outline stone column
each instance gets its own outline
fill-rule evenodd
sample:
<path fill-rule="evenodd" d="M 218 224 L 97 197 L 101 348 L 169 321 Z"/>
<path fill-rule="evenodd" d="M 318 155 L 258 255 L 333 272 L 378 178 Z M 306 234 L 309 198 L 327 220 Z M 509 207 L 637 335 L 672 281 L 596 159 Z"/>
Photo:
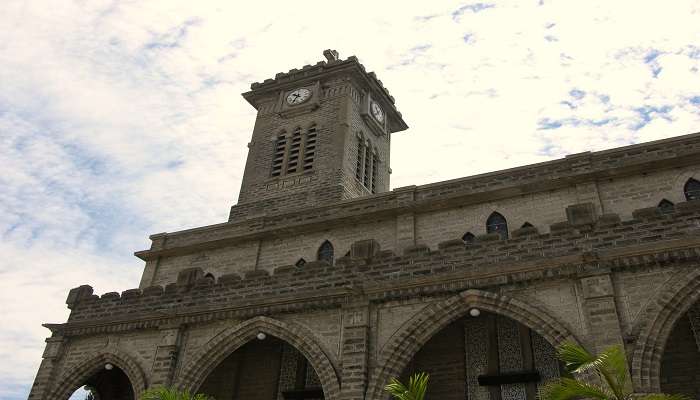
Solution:
<path fill-rule="evenodd" d="M 398 254 L 402 253 L 403 249 L 416 245 L 415 236 L 415 217 L 413 212 L 406 212 L 397 216 L 396 221 L 396 251 Z M 397 205 L 398 207 L 407 206 L 414 202 L 415 194 L 415 186 L 401 187 L 393 191 L 396 192 Z"/>
<path fill-rule="evenodd" d="M 64 338 L 59 336 L 46 339 L 46 346 L 43 354 L 41 363 L 28 397 L 28 400 L 36 400 L 45 399 L 49 392 L 55 367 L 58 361 L 64 342 Z"/>
<path fill-rule="evenodd" d="M 340 398 L 344 400 L 360 400 L 364 399 L 367 386 L 369 343 L 369 302 L 362 302 L 348 305 L 343 309 L 341 353 L 342 370 L 341 377 L 342 385 Z"/>
<path fill-rule="evenodd" d="M 619 345 L 624 347 L 618 313 L 614 296 L 614 290 L 610 273 L 608 272 L 602 272 L 602 273 L 590 276 L 582 277 L 580 281 L 583 293 L 583 304 L 590 332 L 590 337 L 596 348 L 589 350 L 601 351 L 613 345 Z"/>
<path fill-rule="evenodd" d="M 162 386 L 169 386 L 172 382 L 174 371 L 177 363 L 180 341 L 181 331 L 179 327 L 161 327 L 160 331 L 161 337 L 157 346 L 151 372 L 151 387 Z"/>

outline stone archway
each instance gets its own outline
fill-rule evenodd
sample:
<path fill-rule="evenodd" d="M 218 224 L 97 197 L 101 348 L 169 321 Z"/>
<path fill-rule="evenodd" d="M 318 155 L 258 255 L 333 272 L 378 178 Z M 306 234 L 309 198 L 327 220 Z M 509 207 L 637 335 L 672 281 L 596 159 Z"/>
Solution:
<path fill-rule="evenodd" d="M 255 339 L 257 334 L 261 332 L 285 341 L 303 354 L 317 373 L 323 390 L 325 399 L 329 400 L 336 399 L 340 391 L 340 386 L 335 367 L 317 342 L 313 333 L 303 326 L 293 323 L 260 316 L 245 321 L 220 333 L 204 345 L 184 368 L 183 373 L 179 376 L 177 386 L 194 392 L 199 388 L 210 373 L 225 359 L 235 351 L 247 343 Z"/>
<path fill-rule="evenodd" d="M 113 348 L 101 353 L 84 358 L 83 361 L 79 362 L 77 367 L 70 369 L 56 380 L 57 383 L 55 388 L 47 398 L 59 400 L 67 400 L 72 393 L 83 385 L 90 377 L 104 369 L 105 364 L 109 363 L 121 369 L 128 378 L 131 384 L 136 399 L 146 390 L 146 382 L 144 373 L 140 367 L 129 355 L 118 349 Z"/>
<path fill-rule="evenodd" d="M 636 338 L 636 343 L 631 360 L 631 371 L 633 383 L 636 391 L 648 393 L 660 392 L 661 388 L 660 381 L 661 361 L 668 338 L 677 321 L 689 310 L 691 306 L 700 300 L 700 270 L 693 268 L 689 268 L 667 283 L 659 291 L 659 295 L 653 300 L 648 303 L 643 315 L 632 330 L 632 336 Z"/>
<path fill-rule="evenodd" d="M 366 398 L 375 400 L 383 398 L 382 389 L 391 377 L 399 376 L 415 354 L 426 344 L 428 340 L 452 322 L 468 313 L 469 309 L 476 308 L 507 317 L 532 329 L 552 345 L 557 345 L 565 341 L 578 342 L 569 329 L 542 309 L 508 296 L 486 291 L 471 289 L 441 301 L 430 304 L 417 313 L 394 334 L 380 352 Z"/>

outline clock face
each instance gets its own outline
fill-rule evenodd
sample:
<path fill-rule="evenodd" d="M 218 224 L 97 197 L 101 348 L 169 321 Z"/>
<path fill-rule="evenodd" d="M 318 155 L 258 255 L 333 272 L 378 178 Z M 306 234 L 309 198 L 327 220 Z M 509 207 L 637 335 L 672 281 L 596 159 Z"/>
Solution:
<path fill-rule="evenodd" d="M 372 102 L 370 108 L 371 108 L 371 112 L 375 119 L 381 123 L 385 122 L 384 121 L 384 113 L 382 109 L 377 102 Z"/>
<path fill-rule="evenodd" d="M 290 105 L 297 105 L 302 103 L 308 100 L 311 96 L 311 90 L 304 88 L 298 88 L 288 94 L 286 98 L 286 102 Z"/>

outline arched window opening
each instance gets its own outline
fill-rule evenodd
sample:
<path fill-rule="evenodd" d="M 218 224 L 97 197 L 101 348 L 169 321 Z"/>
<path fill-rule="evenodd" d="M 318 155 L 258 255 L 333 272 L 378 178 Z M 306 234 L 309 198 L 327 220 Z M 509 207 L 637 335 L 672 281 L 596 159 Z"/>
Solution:
<path fill-rule="evenodd" d="M 527 228 L 534 227 L 531 223 L 527 222 L 526 222 L 520 227 L 523 228 Z"/>
<path fill-rule="evenodd" d="M 659 210 L 663 213 L 669 213 L 674 211 L 674 203 L 666 199 L 663 199 L 657 206 Z"/>
<path fill-rule="evenodd" d="M 212 273 L 208 273 L 204 275 L 204 277 L 211 280 L 211 281 L 215 281 L 215 278 L 213 274 Z"/>
<path fill-rule="evenodd" d="M 273 157 L 272 162 L 272 167 L 271 176 L 280 176 L 284 168 L 284 163 L 286 154 L 287 146 L 287 135 L 284 131 L 280 133 L 274 143 Z"/>
<path fill-rule="evenodd" d="M 317 260 L 321 261 L 325 261 L 332 265 L 333 265 L 334 255 L 334 250 L 332 244 L 327 240 L 319 247 Z"/>
<path fill-rule="evenodd" d="M 486 223 L 487 233 L 498 233 L 502 239 L 508 239 L 508 228 L 506 219 L 498 212 L 493 212 L 488 218 Z"/>
<path fill-rule="evenodd" d="M 303 170 L 307 171 L 312 169 L 315 155 L 317 132 L 316 124 L 312 124 L 307 130 L 304 143 L 303 166 Z"/>
<path fill-rule="evenodd" d="M 294 128 L 291 138 L 291 144 L 289 150 L 287 165 L 287 169 L 286 173 L 289 174 L 297 172 L 298 168 L 300 155 L 302 142 L 301 127 Z"/>
<path fill-rule="evenodd" d="M 306 263 L 305 259 L 304 258 L 300 258 L 295 264 L 296 267 L 303 267 Z"/>
<path fill-rule="evenodd" d="M 686 183 L 684 187 L 684 192 L 686 200 L 690 201 L 692 200 L 696 200 L 700 199 L 700 181 L 693 178 L 690 178 Z"/>
<path fill-rule="evenodd" d="M 466 232 L 462 237 L 462 241 L 465 243 L 473 243 L 475 240 L 475 235 L 470 232 Z"/>

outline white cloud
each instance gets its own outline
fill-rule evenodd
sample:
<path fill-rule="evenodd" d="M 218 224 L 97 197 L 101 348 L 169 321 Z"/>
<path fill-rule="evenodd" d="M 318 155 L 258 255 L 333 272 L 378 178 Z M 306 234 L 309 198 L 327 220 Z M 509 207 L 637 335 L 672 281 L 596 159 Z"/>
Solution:
<path fill-rule="evenodd" d="M 44 330 L 39 323 L 64 321 L 67 313 L 63 303 L 69 287 L 92 282 L 100 292 L 136 287 L 142 263 L 129 255 L 148 246 L 147 234 L 224 221 L 237 196 L 255 111 L 239 96 L 252 83 L 321 59 L 321 50 L 334 47 L 345 57 L 354 54 L 388 86 L 411 129 L 393 137 L 393 187 L 433 182 L 598 149 L 698 131 L 700 106 L 691 102 L 700 88 L 700 29 L 695 22 L 700 12 L 698 1 L 650 2 L 617 1 L 561 2 L 484 1 L 464 2 L 254 2 L 244 7 L 235 2 L 148 1 L 54 2 L 10 0 L 4 3 L 0 23 L 0 186 L 2 304 L 6 322 L 0 333 L 0 348 L 20 349 L 1 356 L 14 368 L 1 371 L 0 398 L 24 398 L 40 358 Z M 644 58 L 659 53 L 650 63 Z"/>

